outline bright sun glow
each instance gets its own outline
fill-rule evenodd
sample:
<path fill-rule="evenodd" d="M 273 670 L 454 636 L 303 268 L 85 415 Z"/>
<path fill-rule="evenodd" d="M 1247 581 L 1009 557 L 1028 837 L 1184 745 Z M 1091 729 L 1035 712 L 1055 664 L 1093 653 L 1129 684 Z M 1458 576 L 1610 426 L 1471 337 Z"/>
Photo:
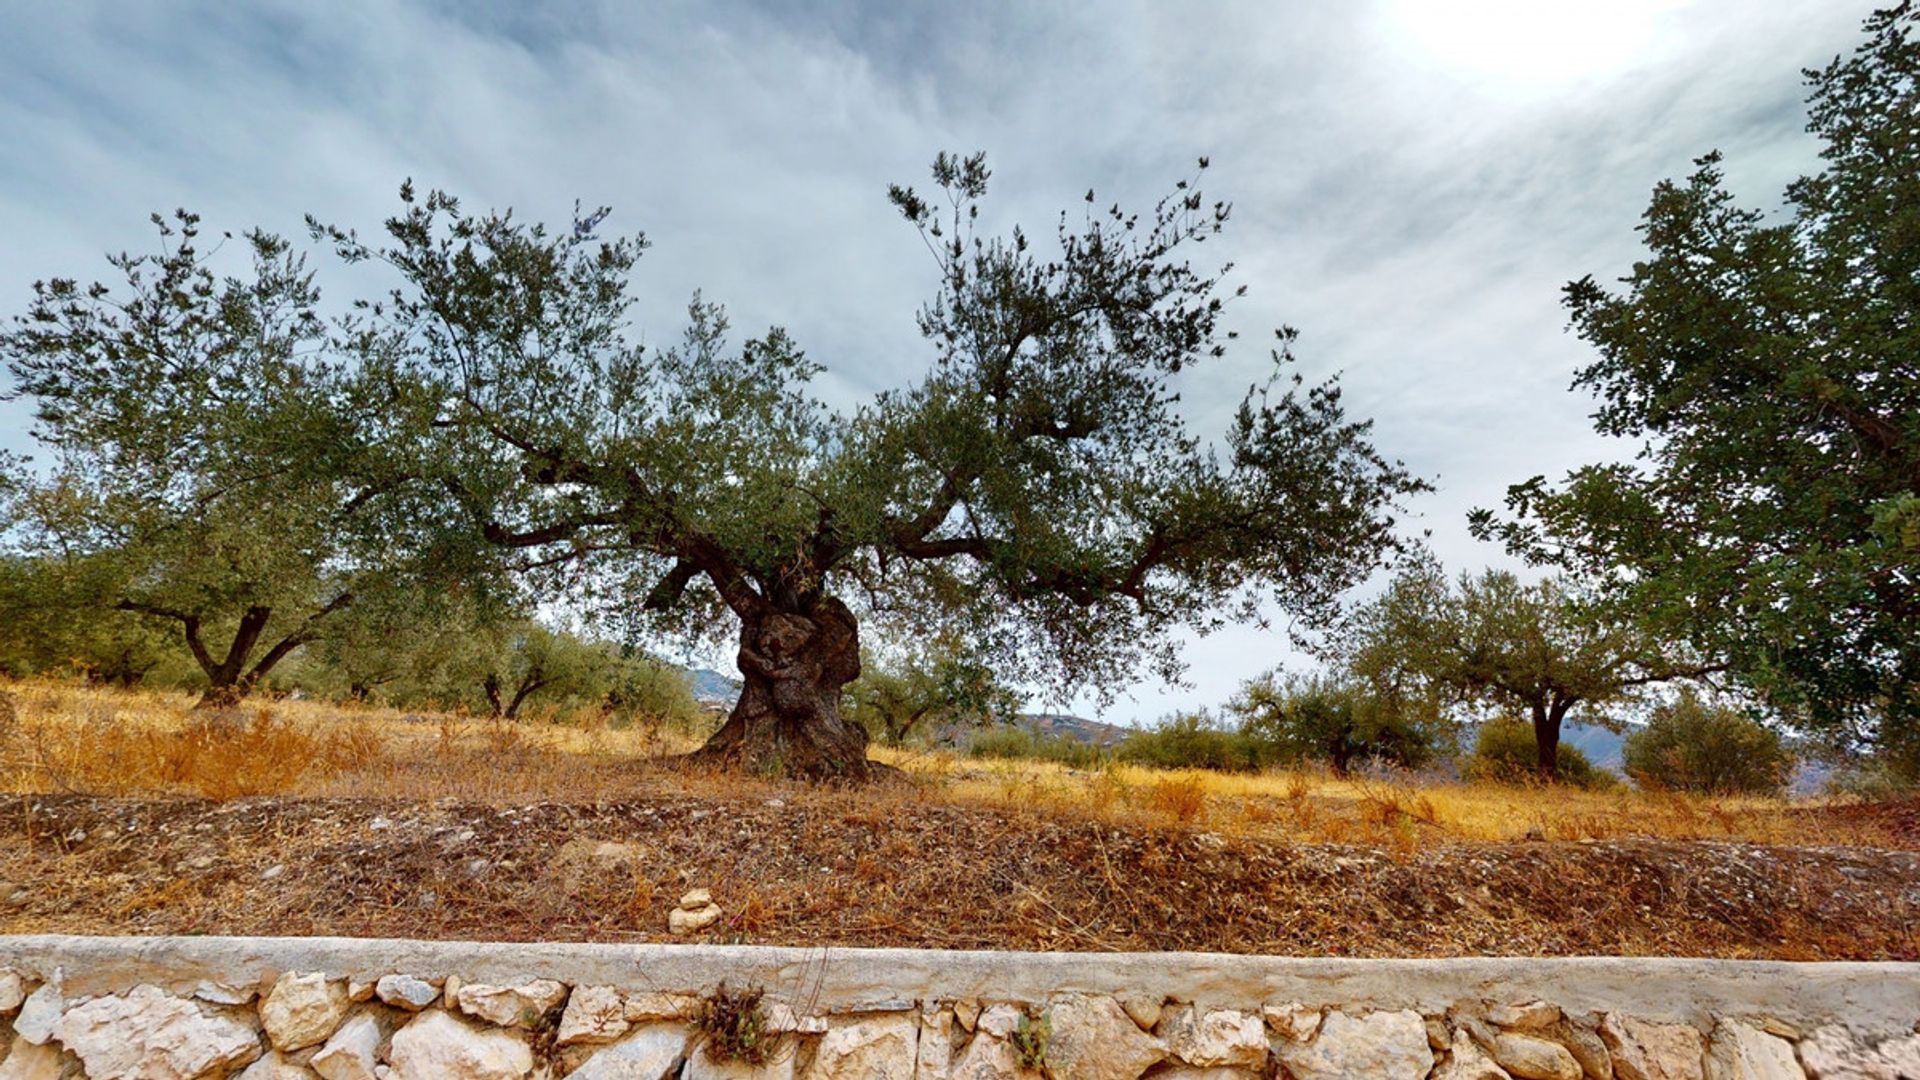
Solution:
<path fill-rule="evenodd" d="M 1632 66 L 1658 46 L 1663 17 L 1680 5 L 1678 0 L 1392 0 L 1387 9 L 1389 31 L 1419 60 L 1462 79 L 1504 90 L 1543 90 L 1606 75 Z"/>

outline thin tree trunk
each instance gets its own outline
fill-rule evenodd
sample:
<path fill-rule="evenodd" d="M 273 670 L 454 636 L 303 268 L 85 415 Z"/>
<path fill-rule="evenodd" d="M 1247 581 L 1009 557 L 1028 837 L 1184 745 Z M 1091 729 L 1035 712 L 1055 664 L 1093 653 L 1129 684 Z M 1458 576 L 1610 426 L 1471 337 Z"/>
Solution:
<path fill-rule="evenodd" d="M 861 726 L 840 715 L 843 688 L 861 673 L 857 624 L 851 612 L 837 600 L 825 597 L 805 612 L 779 612 L 743 619 L 738 665 L 744 681 L 742 693 L 727 721 L 690 759 L 764 774 L 816 780 L 865 781 L 881 768 L 866 759 L 867 734 Z"/>

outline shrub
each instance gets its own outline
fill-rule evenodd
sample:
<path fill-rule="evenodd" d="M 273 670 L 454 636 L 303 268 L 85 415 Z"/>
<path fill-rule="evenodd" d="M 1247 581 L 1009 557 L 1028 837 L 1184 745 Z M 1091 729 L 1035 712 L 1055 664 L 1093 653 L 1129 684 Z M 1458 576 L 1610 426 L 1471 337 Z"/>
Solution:
<path fill-rule="evenodd" d="M 1536 738 L 1531 724 L 1518 718 L 1500 717 L 1485 722 L 1479 729 L 1472 756 L 1463 764 L 1462 772 L 1467 780 L 1479 782 L 1526 783 L 1538 780 Z M 1559 780 L 1580 787 L 1605 787 L 1617 782 L 1611 774 L 1594 766 L 1577 748 L 1563 742 L 1557 746 L 1556 769 Z"/>
<path fill-rule="evenodd" d="M 733 990 L 723 983 L 701 1002 L 694 1018 L 694 1024 L 712 1059 L 719 1062 L 737 1062 L 753 1066 L 764 1065 L 771 1055 L 775 1036 L 770 1032 L 763 1003 L 764 992 L 757 988 Z"/>
<path fill-rule="evenodd" d="M 966 745 L 969 756 L 1011 759 L 1027 759 L 1053 761 L 1073 768 L 1088 769 L 1100 767 L 1108 758 L 1108 752 L 1098 746 L 1065 735 L 1047 735 L 1013 724 L 1003 724 L 983 729 L 973 734 Z"/>
<path fill-rule="evenodd" d="M 1678 699 L 1655 708 L 1647 725 L 1629 735 L 1622 750 L 1627 773 L 1644 786 L 1716 794 L 1778 794 L 1791 777 L 1795 757 L 1778 733 L 1737 709 L 1704 701 L 1687 690 Z"/>
<path fill-rule="evenodd" d="M 1163 720 L 1152 729 L 1131 734 L 1115 750 L 1122 761 L 1166 769 L 1199 768 L 1223 771 L 1254 771 L 1266 764 L 1259 742 L 1245 732 L 1221 727 L 1203 712 L 1176 715 Z"/>

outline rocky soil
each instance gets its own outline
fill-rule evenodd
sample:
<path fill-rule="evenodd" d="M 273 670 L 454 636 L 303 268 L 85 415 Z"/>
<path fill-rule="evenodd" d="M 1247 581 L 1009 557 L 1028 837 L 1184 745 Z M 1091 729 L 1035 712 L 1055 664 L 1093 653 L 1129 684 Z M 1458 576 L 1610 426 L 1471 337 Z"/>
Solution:
<path fill-rule="evenodd" d="M 620 804 L 511 806 L 359 800 L 270 799 L 223 802 L 16 795 L 0 804 L 0 932 L 328 935 L 525 940 L 694 940 L 760 943 L 1072 950 L 1174 950 L 1376 956 L 1615 954 L 1844 959 L 1920 959 L 1920 852 L 1646 840 L 1437 845 L 1410 851 L 1257 841 L 1194 830 L 1151 829 L 846 794 L 754 796 L 733 799 L 661 796 Z M 718 917 L 668 921 L 690 889 L 707 889 Z"/>

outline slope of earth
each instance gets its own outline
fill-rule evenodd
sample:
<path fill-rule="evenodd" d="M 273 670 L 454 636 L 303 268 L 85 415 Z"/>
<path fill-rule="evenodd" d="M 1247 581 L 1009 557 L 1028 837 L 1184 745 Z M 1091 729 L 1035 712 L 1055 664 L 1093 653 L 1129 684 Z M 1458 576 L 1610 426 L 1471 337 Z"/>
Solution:
<path fill-rule="evenodd" d="M 651 794 L 636 801 L 515 805 L 335 798 L 193 799 L 18 795 L 0 805 L 0 932 L 339 935 L 514 940 L 669 940 L 665 917 L 686 888 L 710 888 L 724 918 L 694 939 L 768 944 L 1080 950 L 1194 950 L 1311 955 L 1403 956 L 1600 954 L 1852 959 L 1920 959 L 1920 852 L 1659 839 L 1436 844 L 1412 850 L 1264 839 L 798 789 L 777 797 Z"/>

